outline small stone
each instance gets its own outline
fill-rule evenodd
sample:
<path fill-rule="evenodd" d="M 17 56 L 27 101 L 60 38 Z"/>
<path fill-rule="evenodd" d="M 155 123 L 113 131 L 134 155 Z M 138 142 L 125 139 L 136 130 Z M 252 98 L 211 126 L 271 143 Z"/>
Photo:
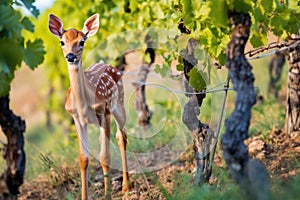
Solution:
<path fill-rule="evenodd" d="M 113 190 L 119 191 L 122 190 L 122 186 L 121 182 L 117 181 L 112 181 L 112 186 Z"/>
<path fill-rule="evenodd" d="M 97 182 L 93 185 L 98 188 L 103 188 L 104 187 L 104 183 L 102 182 Z"/>
<path fill-rule="evenodd" d="M 300 131 L 297 132 L 295 131 L 291 133 L 290 134 L 291 139 L 296 139 L 300 137 Z"/>
<path fill-rule="evenodd" d="M 251 142 L 250 143 L 248 146 L 249 155 L 250 154 L 256 154 L 263 151 L 265 144 L 265 142 L 260 139 L 255 139 L 257 140 L 254 140 Z"/>

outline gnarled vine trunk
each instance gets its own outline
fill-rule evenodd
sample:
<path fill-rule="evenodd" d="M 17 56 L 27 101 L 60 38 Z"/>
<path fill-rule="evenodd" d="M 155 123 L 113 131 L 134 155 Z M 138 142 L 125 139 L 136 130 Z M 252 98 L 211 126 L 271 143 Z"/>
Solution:
<path fill-rule="evenodd" d="M 136 87 L 136 95 L 135 104 L 134 104 L 137 111 L 138 119 L 138 124 L 143 127 L 150 125 L 150 121 L 152 116 L 152 112 L 150 111 L 146 102 L 145 85 L 144 83 L 146 82 L 147 76 L 149 72 L 151 65 L 152 64 L 143 64 L 140 69 L 138 76 L 138 80 L 132 84 Z"/>
<path fill-rule="evenodd" d="M 287 93 L 286 114 L 286 120 L 285 124 L 286 134 L 290 134 L 294 132 L 300 131 L 300 44 L 299 44 L 293 48 L 290 48 L 288 54 L 289 69 L 288 76 L 288 88 Z M 293 39 L 299 39 L 300 37 L 300 33 L 297 34 L 299 35 L 294 36 L 295 38 Z"/>
<path fill-rule="evenodd" d="M 285 62 L 285 54 L 282 52 L 277 52 L 273 57 L 270 63 L 269 67 L 270 83 L 269 81 L 268 91 L 273 94 L 277 99 L 278 97 L 278 87 L 277 85 L 280 79 L 282 72 L 283 66 Z"/>
<path fill-rule="evenodd" d="M 248 131 L 251 115 L 251 107 L 256 103 L 256 96 L 253 84 L 255 78 L 251 71 L 252 68 L 245 58 L 244 53 L 244 48 L 249 36 L 251 23 L 249 14 L 237 13 L 231 13 L 230 18 L 233 29 L 230 42 L 227 47 L 226 54 L 226 66 L 229 70 L 229 75 L 234 87 L 236 93 L 235 108 L 230 117 L 225 120 L 225 133 L 221 140 L 224 158 L 226 162 L 232 177 L 235 181 L 246 194 L 245 197 L 249 199 L 267 199 L 269 190 L 268 175 L 263 164 L 256 160 L 250 159 L 247 148 L 243 142 L 248 136 Z"/>
<path fill-rule="evenodd" d="M 9 199 L 14 196 L 14 199 L 18 193 L 19 195 L 19 187 L 23 182 L 24 175 L 25 169 L 26 158 L 25 157 L 25 153 L 23 149 L 24 145 L 24 139 L 23 134 L 26 128 L 25 125 L 25 121 L 23 120 L 12 112 L 9 107 L 9 96 L 0 98 L 0 125 L 3 131 L 7 138 L 7 144 L 4 145 L 3 152 L 4 152 L 3 156 L 7 163 L 7 167 L 3 173 L 0 178 L 0 193 L 3 194 L 4 199 Z"/>
<path fill-rule="evenodd" d="M 132 84 L 136 87 L 136 94 L 135 107 L 137 111 L 138 117 L 138 124 L 143 127 L 150 125 L 150 121 L 152 116 L 152 112 L 150 111 L 146 102 L 145 85 L 146 80 L 152 64 L 154 63 L 155 57 L 155 53 L 151 39 L 151 38 L 148 34 L 145 39 L 145 41 L 147 44 L 147 48 L 145 52 L 145 55 L 149 54 L 150 58 L 150 63 L 146 63 L 142 65 L 139 72 L 137 81 Z"/>
<path fill-rule="evenodd" d="M 193 147 L 195 154 L 196 163 L 195 182 L 196 184 L 200 185 L 205 182 L 208 182 L 212 172 L 210 161 L 210 157 L 211 155 L 210 151 L 213 140 L 214 132 L 210 128 L 208 124 L 204 124 L 199 120 L 200 110 L 202 103 L 206 96 L 205 92 L 206 90 L 205 88 L 198 94 L 189 94 L 192 93 L 199 93 L 199 92 L 189 85 L 189 77 L 188 73 L 193 67 L 197 65 L 198 61 L 194 56 L 194 50 L 198 42 L 193 39 L 189 39 L 187 47 L 185 51 L 186 52 L 182 52 L 183 56 L 184 68 L 184 74 L 185 76 L 184 81 L 184 85 L 186 96 L 190 98 L 185 105 L 182 118 L 183 123 L 186 125 L 191 132 L 193 136 Z"/>

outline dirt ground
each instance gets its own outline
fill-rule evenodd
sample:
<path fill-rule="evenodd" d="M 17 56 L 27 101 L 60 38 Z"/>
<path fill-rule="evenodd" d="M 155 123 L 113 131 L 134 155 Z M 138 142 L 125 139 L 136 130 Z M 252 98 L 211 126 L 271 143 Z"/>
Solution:
<path fill-rule="evenodd" d="M 300 173 L 300 140 L 299 133 L 295 133 L 291 136 L 287 136 L 284 132 L 275 129 L 270 135 L 269 142 L 267 143 L 260 139 L 259 135 L 247 140 L 246 143 L 249 147 L 249 151 L 252 157 L 259 159 L 264 163 L 269 173 L 271 181 L 286 180 Z M 169 166 L 150 174 L 130 174 L 130 178 L 132 182 L 129 199 L 133 200 L 144 199 L 165 199 L 164 194 L 172 194 L 172 190 L 176 181 L 176 175 L 183 173 L 191 173 L 195 167 L 192 148 L 190 148 L 180 159 Z M 80 184 L 78 171 L 75 167 L 57 170 L 53 170 L 49 177 L 42 176 L 31 182 L 26 182 L 21 188 L 20 200 L 31 199 L 74 199 L 67 196 L 71 194 L 80 194 Z M 91 199 L 97 199 L 104 194 L 103 175 L 98 163 L 94 159 L 90 167 L 90 177 L 89 194 L 91 194 Z M 112 195 L 113 199 L 122 199 L 121 184 L 122 177 L 119 172 L 113 170 L 112 177 Z M 221 156 L 217 154 L 215 161 L 215 165 L 221 167 L 225 167 L 225 164 Z M 211 184 L 218 184 L 218 177 L 213 177 L 216 179 Z M 157 158 L 152 162 L 158 162 L 163 158 Z"/>
<path fill-rule="evenodd" d="M 269 173 L 271 182 L 277 180 L 286 180 L 293 176 L 300 174 L 300 131 L 289 136 L 280 130 L 273 130 L 268 138 L 268 142 L 264 142 L 259 134 L 245 142 L 248 145 L 251 156 L 260 160 L 264 163 Z M 74 164 L 74 166 L 69 166 L 56 169 L 50 169 L 48 174 L 42 175 L 38 177 L 34 180 L 29 182 L 27 181 L 21 186 L 19 198 L 21 200 L 30 199 L 34 200 L 41 199 L 45 200 L 52 199 L 78 199 L 80 192 L 80 178 L 78 165 Z M 176 182 L 176 175 L 183 173 L 192 173 L 195 167 L 192 146 L 179 160 L 169 166 L 149 174 L 130 174 L 130 178 L 132 182 L 129 199 L 165 199 L 165 194 L 172 194 L 173 187 Z M 104 195 L 104 190 L 103 177 L 101 168 L 96 160 L 91 160 L 91 164 L 89 168 L 90 177 L 89 188 L 90 199 L 97 199 Z M 29 99 L 20 98 L 12 96 L 12 104 L 17 105 L 24 105 L 15 109 L 20 114 L 24 116 L 33 114 L 37 116 L 31 119 L 41 118 L 42 113 L 35 113 L 31 112 L 38 103 L 27 104 L 27 100 L 31 101 L 42 98 L 40 95 L 36 94 Z M 120 171 L 112 171 L 112 195 L 113 199 L 122 199 L 121 186 L 120 184 L 122 179 Z M 225 168 L 226 166 L 221 155 L 217 154 L 215 158 L 215 165 L 219 167 Z M 32 94 L 36 88 L 20 88 L 18 89 Z M 161 159 L 168 159 L 166 154 L 164 158 L 155 158 L 152 163 L 159 163 Z M 216 180 L 210 184 L 217 184 L 219 178 L 215 177 Z M 34 120 L 29 122 L 29 126 L 36 123 Z M 27 73 L 27 77 L 32 75 L 27 71 L 20 73 Z M 17 84 L 13 87 L 21 86 L 27 84 Z M 23 102 L 14 102 L 15 98 Z M 29 79 L 33 79 L 40 76 L 34 76 Z M 43 80 L 43 77 L 38 78 Z M 145 160 L 144 162 L 150 162 Z"/>

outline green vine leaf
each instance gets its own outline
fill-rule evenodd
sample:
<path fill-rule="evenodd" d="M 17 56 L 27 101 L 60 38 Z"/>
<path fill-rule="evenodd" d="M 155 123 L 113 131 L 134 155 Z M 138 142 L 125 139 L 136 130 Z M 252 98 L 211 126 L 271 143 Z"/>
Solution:
<path fill-rule="evenodd" d="M 184 65 L 182 63 L 178 63 L 176 66 L 176 70 L 181 71 L 185 70 L 184 69 Z"/>
<path fill-rule="evenodd" d="M 266 13 L 270 13 L 273 9 L 273 1 L 271 0 L 261 0 L 261 5 L 263 6 L 264 10 Z"/>
<path fill-rule="evenodd" d="M 228 8 L 230 9 L 228 10 L 234 11 L 246 13 L 251 11 L 253 6 L 251 0 L 226 0 Z"/>
<path fill-rule="evenodd" d="M 227 14 L 227 10 L 223 8 L 226 8 L 226 0 L 211 0 L 209 16 L 216 26 L 225 27 L 227 26 L 228 20 Z"/>
<path fill-rule="evenodd" d="M 288 22 L 284 20 L 286 19 L 284 19 L 279 15 L 272 17 L 270 23 L 272 32 L 276 35 L 278 35 L 278 36 L 282 34 L 284 29 L 284 27 L 287 23 Z"/>
<path fill-rule="evenodd" d="M 21 17 L 20 13 L 14 11 L 12 7 L 7 5 L 0 5 L 0 31 L 2 31 L 4 29 L 9 30 L 21 28 L 21 26 L 18 26 L 19 22 L 19 21 Z"/>
<path fill-rule="evenodd" d="M 8 72 L 13 73 L 17 66 L 20 66 L 21 63 L 24 55 L 23 52 L 23 48 L 15 38 L 7 39 L 9 38 L 0 38 L 0 42 L 1 46 L 0 51 L 0 61 L 2 64 L 1 68 L 5 71 Z M 8 68 L 10 70 L 4 69 L 8 67 Z"/>
<path fill-rule="evenodd" d="M 0 97 L 2 97 L 8 95 L 10 90 L 10 83 L 13 79 L 14 77 L 13 73 L 8 74 L 3 72 L 0 72 L 0 86 L 1 84 L 0 91 Z M 0 68 L 6 68 L 2 66 L 5 65 L 5 64 L 1 62 L 0 64 Z"/>
<path fill-rule="evenodd" d="M 164 64 L 162 65 L 156 64 L 154 70 L 157 74 L 158 73 L 164 78 L 168 76 L 169 76 L 170 72 L 170 67 L 168 65 Z"/>
<path fill-rule="evenodd" d="M 192 2 L 191 0 L 183 0 L 183 20 L 186 26 L 189 27 L 191 26 L 194 18 L 194 15 L 192 11 L 193 11 Z"/>
<path fill-rule="evenodd" d="M 258 22 L 263 22 L 265 18 L 263 14 L 262 15 L 261 7 L 256 7 L 258 8 L 254 8 L 253 11 L 253 16 L 255 20 L 255 22 L 260 23 Z"/>
<path fill-rule="evenodd" d="M 24 59 L 26 64 L 32 69 L 36 68 L 37 66 L 43 62 L 44 58 L 44 54 L 45 54 L 43 42 L 41 39 L 36 39 L 34 42 L 28 41 L 27 40 L 25 52 L 25 57 Z"/>
<path fill-rule="evenodd" d="M 176 40 L 179 53 L 180 52 L 185 49 L 188 43 L 188 41 L 190 38 L 190 36 L 186 34 L 184 34 L 180 35 Z"/>
<path fill-rule="evenodd" d="M 201 91 L 206 87 L 208 78 L 206 73 L 202 72 L 203 71 L 198 71 L 197 68 L 193 68 L 193 70 L 192 68 L 188 74 L 190 78 L 189 80 L 189 84 L 198 91 Z"/>
<path fill-rule="evenodd" d="M 139 5 L 137 0 L 130 0 L 129 3 L 129 7 L 131 11 L 131 12 L 135 12 L 137 10 L 138 6 Z"/>
<path fill-rule="evenodd" d="M 34 32 L 34 26 L 31 21 L 30 21 L 28 17 L 24 17 L 21 22 L 21 23 L 25 29 L 31 32 Z"/>
<path fill-rule="evenodd" d="M 260 34 L 257 32 L 253 32 L 252 37 L 251 35 L 250 42 L 251 44 L 254 48 L 266 45 L 268 41 L 267 36 L 264 34 Z"/>

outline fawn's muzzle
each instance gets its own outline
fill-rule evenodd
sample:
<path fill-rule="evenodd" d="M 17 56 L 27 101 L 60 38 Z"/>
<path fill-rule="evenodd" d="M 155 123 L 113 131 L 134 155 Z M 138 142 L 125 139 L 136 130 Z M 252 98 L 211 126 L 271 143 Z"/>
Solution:
<path fill-rule="evenodd" d="M 68 54 L 67 54 L 66 58 L 68 62 L 74 63 L 74 61 L 75 63 L 77 59 L 76 55 L 72 54 L 74 53 L 70 53 Z"/>

